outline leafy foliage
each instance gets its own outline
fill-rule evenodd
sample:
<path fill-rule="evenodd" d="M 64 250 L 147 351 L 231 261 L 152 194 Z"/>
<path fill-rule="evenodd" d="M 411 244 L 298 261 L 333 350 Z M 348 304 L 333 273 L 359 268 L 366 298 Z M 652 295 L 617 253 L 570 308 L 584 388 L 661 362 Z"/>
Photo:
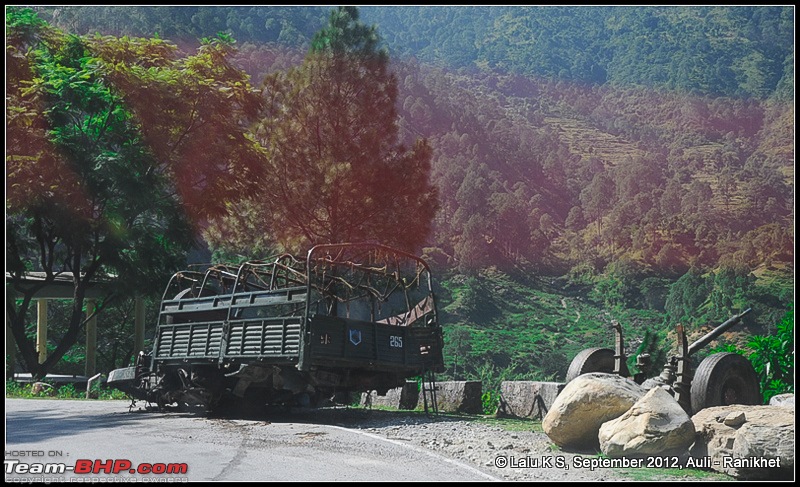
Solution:
<path fill-rule="evenodd" d="M 720 266 L 755 268 L 766 261 L 789 262 L 793 253 L 791 229 L 793 142 L 793 108 L 786 88 L 793 86 L 793 26 L 789 7 L 425 7 L 421 8 L 365 7 L 358 10 L 364 18 L 377 22 L 396 57 L 408 54 L 440 66 L 471 66 L 459 72 L 410 62 L 394 67 L 398 80 L 396 106 L 400 140 L 410 145 L 421 135 L 430 142 L 432 183 L 438 188 L 440 209 L 434 217 L 432 245 L 453 258 L 461 273 L 496 265 L 508 270 L 529 264 L 536 270 L 559 274 L 586 262 L 598 272 L 620 257 L 645 263 L 657 275 L 675 279 L 694 266 L 705 271 Z M 62 25 L 81 25 L 80 29 L 125 29 L 125 33 L 207 37 L 226 30 L 240 40 L 270 42 L 294 29 L 305 33 L 295 46 L 305 48 L 318 31 L 316 52 L 332 40 L 342 48 L 350 35 L 332 36 L 345 20 L 347 9 L 326 12 L 324 8 L 176 7 L 84 8 L 42 8 Z M 297 56 L 279 54 L 275 47 L 247 45 L 236 59 L 254 76 L 284 70 Z M 239 204 L 228 215 L 231 228 L 243 228 L 250 220 L 264 221 L 263 208 L 252 202 Z M 261 242 L 262 249 L 270 246 L 270 236 L 255 228 L 235 238 L 220 227 L 208 237 L 217 242 Z M 364 43 L 349 48 L 372 50 L 376 33 L 362 24 Z M 260 139 L 278 135 L 269 124 L 263 124 Z M 294 113 L 295 120 L 312 115 L 307 111 Z M 322 99 L 305 98 L 306 104 L 322 103 Z M 175 18 L 175 25 L 165 26 L 164 18 Z M 290 93 L 287 86 L 272 93 Z"/>
<path fill-rule="evenodd" d="M 627 364 L 630 371 L 636 370 L 646 378 L 654 377 L 658 375 L 667 361 L 667 351 L 664 347 L 662 342 L 659 338 L 659 334 L 652 328 L 646 328 L 641 339 L 642 340 L 635 353 L 630 356 Z M 641 367 L 636 366 L 636 359 L 640 354 L 645 354 L 649 355 L 649 363 Z"/>
<path fill-rule="evenodd" d="M 625 85 L 643 85 L 732 96 L 766 97 L 784 77 L 784 62 L 793 52 L 792 9 L 787 7 L 618 7 L 588 7 L 558 6 L 536 7 L 511 6 L 507 7 L 429 7 L 402 9 L 395 7 L 363 7 L 365 17 L 380 24 L 389 42 L 399 53 L 417 56 L 426 61 L 458 67 L 483 67 L 520 74 L 562 79 L 582 83 Z"/>
<path fill-rule="evenodd" d="M 361 8 L 366 20 L 379 24 L 396 56 L 413 56 L 428 62 L 460 68 L 479 68 L 581 83 L 648 86 L 726 96 L 765 98 L 779 89 L 783 97 L 791 96 L 794 30 L 792 8 L 785 6 L 625 7 L 517 6 L 495 7 L 417 7 L 378 6 Z M 38 7 L 42 14 L 57 26 L 78 33 L 89 34 L 101 29 L 112 35 L 153 36 L 178 39 L 203 38 L 225 30 L 241 41 L 309 46 L 314 35 L 325 25 L 326 7 L 220 7 L 216 6 L 148 7 Z"/>
<path fill-rule="evenodd" d="M 775 335 L 761 335 L 753 336 L 746 346 L 751 352 L 748 357 L 760 379 L 760 384 L 765 403 L 769 402 L 770 398 L 776 395 L 789 392 L 794 392 L 794 324 L 793 309 L 789 309 L 777 327 Z"/>
<path fill-rule="evenodd" d="M 294 45 L 310 43 L 310 39 L 324 24 L 327 8 L 310 6 L 301 8 L 277 6 L 263 7 L 175 6 L 145 6 L 125 7 L 92 5 L 94 6 L 66 6 L 40 8 L 41 14 L 55 25 L 79 34 L 93 34 L 99 30 L 114 36 L 154 37 L 180 39 L 185 42 L 210 36 L 220 32 L 225 32 L 242 41 L 282 43 Z"/>
<path fill-rule="evenodd" d="M 159 163 L 158 170 L 172 179 L 176 195 L 195 228 L 202 228 L 209 219 L 219 217 L 230 211 L 230 205 L 257 189 L 256 182 L 259 178 L 263 153 L 242 126 L 256 116 L 261 106 L 261 99 L 250 85 L 248 76 L 230 63 L 234 50 L 234 40 L 223 34 L 205 40 L 194 56 L 176 57 L 177 46 L 161 39 L 118 38 L 94 36 L 89 43 L 102 62 L 104 73 L 135 116 L 142 132 L 143 139 Z"/>
<path fill-rule="evenodd" d="M 7 55 L 15 59 L 12 78 L 16 83 L 7 103 L 15 117 L 8 124 L 7 177 L 9 191 L 6 205 L 9 217 L 7 251 L 12 285 L 8 291 L 18 293 L 22 300 L 8 299 L 6 307 L 13 333 L 27 367 L 38 378 L 65 355 L 78 336 L 85 319 L 83 300 L 89 283 L 110 274 L 124 275 L 126 279 L 110 280 L 106 288 L 109 294 L 101 302 L 101 308 L 113 292 L 124 293 L 157 281 L 168 268 L 180 260 L 190 241 L 182 215 L 169 196 L 169 182 L 152 169 L 156 163 L 146 147 L 142 145 L 137 127 L 123 103 L 109 88 L 99 69 L 99 60 L 92 56 L 82 38 L 62 34 L 39 22 L 25 10 L 9 9 L 7 19 L 26 35 L 11 34 L 20 43 L 7 47 Z M 39 364 L 33 343 L 25 333 L 26 315 L 35 293 L 62 272 L 72 272 L 75 292 L 68 327 L 57 347 L 43 364 Z M 26 270 L 43 270 L 46 279 L 38 286 L 20 287 L 21 280 Z"/>
<path fill-rule="evenodd" d="M 495 390 L 487 390 L 483 392 L 481 397 L 483 414 L 490 415 L 496 414 L 499 407 L 500 401 L 500 395 L 499 391 Z"/>
<path fill-rule="evenodd" d="M 738 353 L 747 357 L 751 363 L 759 378 L 760 388 L 766 405 L 774 395 L 794 392 L 794 363 L 795 359 L 794 340 L 794 318 L 792 305 L 777 325 L 775 333 L 767 335 L 755 335 L 750 338 L 743 347 L 728 343 L 724 343 L 713 348 L 711 353 L 727 352 Z"/>
<path fill-rule="evenodd" d="M 677 323 L 686 321 L 694 317 L 708 297 L 708 288 L 706 281 L 697 269 L 691 269 L 680 278 L 671 286 L 667 297 L 666 306 L 666 310 L 673 322 Z"/>
<path fill-rule="evenodd" d="M 54 397 L 60 399 L 86 399 L 86 391 L 77 390 L 73 384 L 67 384 L 57 388 L 47 387 L 41 389 L 35 393 L 33 391 L 33 383 L 24 383 L 8 380 L 6 383 L 6 398 L 31 398 Z M 90 398 L 104 400 L 121 400 L 128 399 L 128 396 L 117 389 L 113 388 L 108 388 L 96 381 L 92 386 L 90 392 Z"/>
<path fill-rule="evenodd" d="M 421 248 L 436 210 L 436 190 L 428 181 L 430 148 L 425 141 L 419 141 L 409 150 L 397 142 L 395 102 L 397 94 L 396 78 L 388 70 L 388 56 L 378 48 L 375 30 L 360 24 L 356 8 L 341 8 L 331 14 L 329 26 L 318 34 L 303 65 L 287 72 L 279 72 L 266 78 L 264 91 L 268 105 L 254 135 L 266 150 L 262 183 L 239 208 L 237 215 L 220 222 L 221 234 L 236 237 L 213 240 L 214 245 L 248 245 L 247 228 L 270 228 L 272 240 L 285 249 L 300 250 L 315 244 L 349 241 L 377 240 L 409 250 Z"/>
<path fill-rule="evenodd" d="M 198 56 L 180 60 L 170 58 L 176 47 L 156 39 L 151 42 L 126 39 L 86 38 L 65 34 L 36 19 L 27 9 L 7 9 L 7 24 L 12 26 L 6 53 L 11 65 L 10 82 L 7 164 L 8 258 L 11 282 L 6 308 L 24 365 L 39 378 L 57 363 L 77 340 L 87 317 L 83 306 L 87 288 L 93 280 L 105 279 L 106 296 L 100 300 L 100 311 L 120 297 L 149 290 L 156 293 L 185 256 L 196 235 L 188 222 L 200 223 L 224 206 L 213 190 L 236 191 L 235 174 L 250 182 L 246 169 L 237 173 L 238 163 L 247 164 L 250 150 L 235 112 L 237 100 L 250 92 L 245 76 L 224 62 L 226 47 L 213 41 L 202 47 Z M 63 272 L 71 272 L 75 291 L 66 331 L 44 364 L 39 364 L 33 341 L 26 331 L 31 303 L 37 292 Z M 44 271 L 45 281 L 32 287 L 21 286 L 25 271 Z M 197 138 L 208 135 L 212 128 L 217 142 L 198 147 Z M 209 101 L 225 100 L 216 106 Z"/>
<path fill-rule="evenodd" d="M 276 247 L 299 248 L 311 240 L 397 237 L 400 245 L 426 244 L 449 279 L 439 294 L 448 330 L 447 363 L 453 377 L 557 378 L 580 348 L 613 342 L 605 312 L 613 312 L 633 338 L 648 330 L 662 343 L 668 326 L 681 322 L 690 329 L 723 319 L 747 306 L 755 309 L 744 329 L 750 333 L 776 322 L 793 298 L 794 45 L 791 7 L 444 7 L 343 9 L 274 7 L 91 7 L 38 7 L 69 32 L 144 35 L 158 34 L 155 39 L 81 38 L 100 76 L 142 133 L 143 146 L 168 164 L 162 172 L 182 179 L 174 193 L 201 227 L 212 244 L 252 257 Z M 53 47 L 64 41 L 28 11 L 11 10 L 7 46 L 8 126 L 8 147 L 18 155 L 18 171 L 33 168 L 22 161 L 38 160 L 35 173 L 71 177 L 51 145 L 42 99 L 27 92 L 35 65 L 27 51 L 37 42 Z M 52 194 L 81 209 L 83 194 L 36 179 L 26 196 Z M 342 222 L 342 213 L 360 221 L 390 200 L 401 210 L 394 216 L 384 213 L 382 227 Z M 372 132 L 391 135 L 384 139 L 361 136 L 350 122 L 366 117 Z M 255 97 L 239 67 L 259 81 L 269 72 L 260 97 Z M 187 36 L 207 39 L 195 56 L 183 56 Z M 425 189 L 428 201 L 398 198 L 412 187 Z M 198 174 L 212 168 L 211 197 L 204 201 L 204 182 Z M 379 23 L 383 45 L 375 32 L 353 16 Z M 381 139 L 388 152 L 359 152 Z M 270 44 L 233 47 L 232 38 Z M 363 168 L 387 166 L 404 168 L 383 173 Z M 385 63 L 384 44 L 393 54 L 391 71 Z M 262 197 L 234 201 L 237 192 Z M 31 249 L 31 242 L 11 241 L 19 249 Z M 360 154 L 358 158 L 333 157 L 338 153 Z M 354 97 L 362 81 L 370 89 Z M 11 216 L 9 226 L 25 223 Z M 281 207 L 289 194 L 294 204 Z"/>
<path fill-rule="evenodd" d="M 34 392 L 32 383 L 25 384 L 10 380 L 6 380 L 6 397 L 20 397 L 24 398 L 41 397 L 51 397 L 56 392 L 52 385 L 45 382 L 46 385 L 40 388 L 35 392 Z"/>

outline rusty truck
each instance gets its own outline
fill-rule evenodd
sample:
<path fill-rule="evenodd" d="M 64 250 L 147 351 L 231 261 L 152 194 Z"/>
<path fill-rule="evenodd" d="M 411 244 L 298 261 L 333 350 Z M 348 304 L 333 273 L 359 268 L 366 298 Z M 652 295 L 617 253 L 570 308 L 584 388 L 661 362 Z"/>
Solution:
<path fill-rule="evenodd" d="M 161 408 L 171 405 L 215 410 L 233 402 L 260 405 L 316 406 L 354 392 L 377 390 L 378 395 L 403 384 L 411 376 L 430 383 L 443 368 L 443 340 L 428 263 L 416 256 L 378 243 L 316 245 L 302 259 L 286 253 L 264 261 L 250 261 L 237 265 L 209 265 L 205 269 L 181 271 L 172 275 L 161 302 L 151 352 L 140 354 L 134 366 L 111 371 L 107 383 L 128 393 L 135 400 L 142 400 Z M 435 391 L 435 386 L 422 388 Z"/>

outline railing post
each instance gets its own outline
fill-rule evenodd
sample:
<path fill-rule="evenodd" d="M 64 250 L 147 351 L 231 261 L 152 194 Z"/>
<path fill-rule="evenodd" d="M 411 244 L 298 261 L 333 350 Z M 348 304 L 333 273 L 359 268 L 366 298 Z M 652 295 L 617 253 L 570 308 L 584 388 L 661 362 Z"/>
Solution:
<path fill-rule="evenodd" d="M 135 355 L 144 350 L 145 320 L 145 306 L 144 299 L 140 296 L 135 297 L 134 330 L 134 353 Z"/>
<path fill-rule="evenodd" d="M 6 311 L 6 340 L 5 344 L 6 364 L 6 379 L 9 380 L 14 378 L 14 374 L 16 362 L 16 344 L 11 327 L 11 321 L 8 315 L 8 311 Z"/>
<path fill-rule="evenodd" d="M 48 325 L 47 320 L 47 310 L 48 308 L 46 299 L 37 299 L 37 330 L 36 347 L 38 354 L 38 360 L 40 364 L 44 363 L 47 358 L 47 329 Z"/>
<path fill-rule="evenodd" d="M 86 392 L 86 399 L 90 399 L 90 395 L 91 385 L 98 379 L 102 376 L 102 372 L 97 374 L 88 379 L 87 383 Z"/>
<path fill-rule="evenodd" d="M 96 361 L 97 339 L 97 317 L 93 316 L 86 322 L 86 348 L 85 371 L 85 376 L 93 376 L 96 372 Z M 87 317 L 93 315 L 96 310 L 96 304 L 94 300 L 90 299 L 86 301 L 86 313 Z"/>

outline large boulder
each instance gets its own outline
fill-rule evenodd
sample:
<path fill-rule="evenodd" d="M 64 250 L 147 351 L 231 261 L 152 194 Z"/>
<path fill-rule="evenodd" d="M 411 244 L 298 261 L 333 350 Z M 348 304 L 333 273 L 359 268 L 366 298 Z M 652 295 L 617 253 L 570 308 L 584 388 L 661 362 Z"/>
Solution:
<path fill-rule="evenodd" d="M 794 393 L 787 393 L 774 396 L 769 400 L 769 405 L 786 407 L 789 408 L 794 409 Z"/>
<path fill-rule="evenodd" d="M 596 449 L 599 445 L 598 434 L 603 423 L 618 418 L 631 408 L 647 391 L 631 380 L 610 373 L 589 373 L 578 377 L 567 384 L 543 419 L 542 426 L 544 431 L 554 443 L 561 447 L 582 450 Z"/>
<path fill-rule="evenodd" d="M 500 394 L 499 415 L 519 418 L 542 419 L 551 408 L 559 394 L 566 384 L 555 382 L 523 381 L 505 381 L 501 383 Z"/>
<path fill-rule="evenodd" d="M 751 480 L 770 479 L 792 479 L 794 470 L 795 422 L 793 409 L 779 406 L 760 406 L 731 405 L 705 408 L 692 417 L 696 432 L 696 441 L 691 451 L 692 457 L 698 459 L 711 469 L 742 479 Z"/>
<path fill-rule="evenodd" d="M 481 414 L 483 412 L 482 399 L 482 386 L 480 381 L 447 381 L 436 383 L 436 395 L 438 411 L 442 412 L 455 413 Z M 424 408 L 423 393 L 420 391 L 417 406 L 418 410 Z M 428 401 L 432 401 L 429 394 Z"/>
<path fill-rule="evenodd" d="M 648 392 L 621 416 L 605 423 L 601 426 L 598 435 L 601 451 L 609 457 L 686 456 L 695 438 L 694 424 L 689 416 L 666 390 L 660 387 L 655 387 Z"/>

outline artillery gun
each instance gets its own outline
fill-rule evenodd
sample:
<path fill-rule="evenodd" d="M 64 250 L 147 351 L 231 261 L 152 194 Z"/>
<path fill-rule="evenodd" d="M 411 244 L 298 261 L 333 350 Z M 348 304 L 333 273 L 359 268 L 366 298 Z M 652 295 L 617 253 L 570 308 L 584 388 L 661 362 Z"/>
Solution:
<path fill-rule="evenodd" d="M 597 347 L 583 350 L 572 360 L 566 376 L 567 383 L 581 374 L 593 372 L 612 373 L 631 378 L 646 388 L 661 386 L 668 390 L 687 413 L 692 414 L 708 407 L 734 404 L 757 405 L 762 402 L 758 376 L 749 361 L 740 354 L 726 352 L 713 354 L 702 360 L 696 370 L 692 371 L 691 356 L 741 321 L 744 316 L 751 312 L 750 308 L 730 318 L 696 341 L 688 344 L 683 326 L 679 324 L 676 328 L 678 345 L 676 354 L 669 357 L 660 375 L 646 380 L 642 373 L 631 375 L 627 367 L 621 326 L 616 322 L 611 322 L 615 335 L 615 349 Z M 640 370 L 649 365 L 649 354 L 641 354 L 635 359 Z"/>

